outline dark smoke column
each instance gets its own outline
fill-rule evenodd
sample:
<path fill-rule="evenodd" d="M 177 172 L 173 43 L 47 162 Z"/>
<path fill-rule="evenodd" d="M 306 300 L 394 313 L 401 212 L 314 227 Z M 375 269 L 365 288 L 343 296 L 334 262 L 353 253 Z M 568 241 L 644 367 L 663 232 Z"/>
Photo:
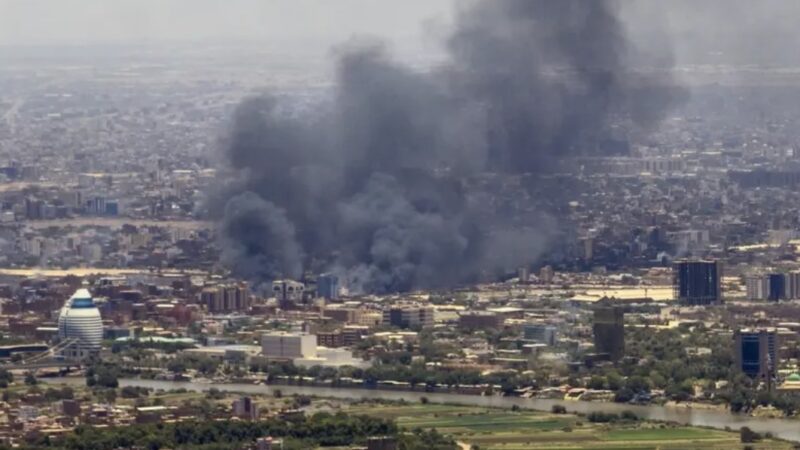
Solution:
<path fill-rule="evenodd" d="M 335 100 L 311 113 L 297 113 L 290 104 L 266 96 L 248 99 L 237 109 L 225 154 L 231 179 L 211 197 L 210 212 L 219 218 L 224 261 L 235 273 L 257 283 L 280 277 L 296 277 L 305 270 L 340 272 L 351 288 L 377 293 L 452 286 L 477 280 L 537 259 L 557 233 L 552 218 L 542 216 L 521 224 L 492 209 L 487 195 L 470 191 L 475 177 L 488 172 L 497 174 L 541 173 L 565 155 L 598 154 L 611 135 L 612 123 L 638 127 L 654 125 L 670 108 L 678 92 L 661 89 L 657 95 L 649 95 L 655 81 L 630 69 L 627 59 L 628 43 L 612 2 L 596 0 L 489 0 L 473 2 L 456 12 L 455 30 L 445 44 L 451 57 L 447 66 L 432 73 L 419 73 L 394 61 L 379 43 L 351 45 L 339 54 Z"/>

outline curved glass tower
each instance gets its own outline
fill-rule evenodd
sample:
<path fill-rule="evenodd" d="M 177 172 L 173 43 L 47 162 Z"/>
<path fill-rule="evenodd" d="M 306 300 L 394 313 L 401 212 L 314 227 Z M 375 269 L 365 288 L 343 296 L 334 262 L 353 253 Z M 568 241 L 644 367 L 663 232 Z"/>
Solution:
<path fill-rule="evenodd" d="M 62 341 L 67 340 L 74 341 L 74 344 L 68 346 L 63 353 L 64 357 L 80 359 L 99 354 L 103 335 L 103 327 L 100 313 L 87 289 L 80 289 L 71 296 L 62 308 L 58 320 L 59 337 Z"/>

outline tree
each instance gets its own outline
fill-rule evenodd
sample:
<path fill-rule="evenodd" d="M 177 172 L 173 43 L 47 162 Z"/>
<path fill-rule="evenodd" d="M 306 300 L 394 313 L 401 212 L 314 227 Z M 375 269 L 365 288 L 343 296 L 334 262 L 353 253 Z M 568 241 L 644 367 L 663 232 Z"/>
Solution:
<path fill-rule="evenodd" d="M 596 390 L 600 390 L 604 389 L 606 382 L 604 377 L 597 375 L 593 375 L 587 385 L 588 388 Z"/>
<path fill-rule="evenodd" d="M 689 381 L 685 381 L 679 384 L 670 384 L 665 391 L 666 395 L 673 400 L 680 402 L 689 400 L 694 394 L 694 389 L 693 384 Z"/>
<path fill-rule="evenodd" d="M 117 366 L 110 364 L 94 364 L 88 368 L 86 374 L 86 384 L 88 387 L 92 387 L 96 386 L 108 388 L 116 388 L 119 386 L 118 377 L 119 368 Z"/>
<path fill-rule="evenodd" d="M 119 385 L 118 379 L 115 373 L 110 370 L 104 370 L 99 372 L 97 378 L 97 384 L 100 386 L 110 388 L 117 388 Z"/>
<path fill-rule="evenodd" d="M 626 387 L 635 393 L 650 392 L 650 386 L 647 379 L 640 376 L 631 376 L 625 383 Z"/>
<path fill-rule="evenodd" d="M 140 397 L 141 393 L 138 387 L 130 386 L 124 386 L 120 391 L 120 395 L 124 398 L 134 399 Z"/>
<path fill-rule="evenodd" d="M 295 397 L 295 401 L 294 402 L 295 408 L 299 408 L 306 407 L 311 405 L 312 401 L 310 397 L 305 395 L 300 395 Z"/>
<path fill-rule="evenodd" d="M 658 372 L 654 370 L 649 373 L 650 384 L 654 387 L 662 389 L 667 385 L 667 381 L 665 377 Z"/>
<path fill-rule="evenodd" d="M 61 398 L 64 399 L 73 399 L 74 397 L 74 391 L 72 387 L 68 386 L 63 386 L 61 389 Z"/>
<path fill-rule="evenodd" d="M 754 443 L 762 440 L 762 436 L 759 434 L 753 431 L 748 427 L 742 427 L 740 430 L 740 443 Z"/>
<path fill-rule="evenodd" d="M 619 374 L 615 372 L 610 372 L 612 373 L 607 374 L 606 379 L 607 379 L 608 389 L 615 391 L 619 390 L 623 385 L 623 379 Z"/>
<path fill-rule="evenodd" d="M 614 402 L 621 403 L 626 403 L 631 401 L 634 397 L 635 393 L 630 389 L 625 387 L 616 391 L 614 398 Z"/>
<path fill-rule="evenodd" d="M 167 369 L 171 372 L 175 374 L 182 374 L 186 372 L 187 368 L 185 363 L 182 359 L 178 358 L 173 358 L 175 359 L 170 360 L 167 365 Z"/>
<path fill-rule="evenodd" d="M 221 399 L 225 397 L 224 393 L 218 389 L 214 387 L 213 387 L 208 390 L 207 395 L 208 398 L 213 400 L 217 400 Z"/>
<path fill-rule="evenodd" d="M 618 414 L 599 412 L 592 412 L 587 415 L 588 420 L 593 423 L 601 423 L 616 422 L 619 418 Z"/>
<path fill-rule="evenodd" d="M 196 365 L 197 370 L 201 372 L 202 374 L 207 375 L 213 375 L 217 370 L 219 363 L 208 357 L 204 357 L 199 359 Z"/>
<path fill-rule="evenodd" d="M 30 371 L 26 372 L 24 381 L 26 385 L 31 386 L 37 385 L 38 381 L 34 373 Z"/>
<path fill-rule="evenodd" d="M 97 392 L 98 397 L 110 404 L 115 403 L 117 398 L 117 393 L 116 389 L 104 389 Z"/>
<path fill-rule="evenodd" d="M 13 381 L 13 374 L 9 371 L 8 370 L 3 368 L 4 369 L 0 369 L 0 381 L 2 381 L 6 383 L 6 385 L 12 383 Z"/>

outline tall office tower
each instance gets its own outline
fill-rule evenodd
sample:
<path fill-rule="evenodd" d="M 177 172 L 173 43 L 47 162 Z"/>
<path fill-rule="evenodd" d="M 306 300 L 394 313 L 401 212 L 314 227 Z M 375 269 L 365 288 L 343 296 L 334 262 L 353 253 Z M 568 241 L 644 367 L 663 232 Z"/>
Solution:
<path fill-rule="evenodd" d="M 305 290 L 305 284 L 291 280 L 275 280 L 272 284 L 272 290 L 279 304 L 282 309 L 289 309 L 294 305 L 302 301 Z"/>
<path fill-rule="evenodd" d="M 239 283 L 237 284 L 217 285 L 204 288 L 200 294 L 200 302 L 205 305 L 209 313 L 220 313 L 243 312 L 247 311 L 252 305 L 250 294 L 246 283 Z"/>
<path fill-rule="evenodd" d="M 100 351 L 103 337 L 103 326 L 100 313 L 87 289 L 79 289 L 67 301 L 61 310 L 58 319 L 58 336 L 63 341 L 69 340 L 74 341 L 63 352 L 64 356 L 71 358 L 82 359 L 98 355 Z"/>
<path fill-rule="evenodd" d="M 329 273 L 318 275 L 317 282 L 317 296 L 329 300 L 336 300 L 339 296 L 339 278 L 335 275 Z"/>
<path fill-rule="evenodd" d="M 257 405 L 253 402 L 251 397 L 244 396 L 232 402 L 232 413 L 234 417 L 246 420 L 259 420 L 259 411 Z"/>
<path fill-rule="evenodd" d="M 800 272 L 794 271 L 786 274 L 786 299 L 796 299 L 800 298 Z"/>
<path fill-rule="evenodd" d="M 518 268 L 518 283 L 521 284 L 528 284 L 529 282 L 529 278 L 530 272 L 528 267 L 526 266 L 522 266 Z"/>
<path fill-rule="evenodd" d="M 619 361 L 624 355 L 624 311 L 622 307 L 618 306 L 598 306 L 594 312 L 593 328 L 595 351 L 598 353 L 608 354 L 611 361 Z"/>
<path fill-rule="evenodd" d="M 734 351 L 736 367 L 751 378 L 757 379 L 771 385 L 777 373 L 779 344 L 777 332 L 773 330 L 762 329 L 754 330 L 745 329 L 735 331 L 734 336 L 735 347 Z"/>
<path fill-rule="evenodd" d="M 784 274 L 776 273 L 775 274 L 771 274 L 767 276 L 769 289 L 768 294 L 768 300 L 773 301 L 777 301 L 786 298 L 786 279 Z"/>
<path fill-rule="evenodd" d="M 752 300 L 766 300 L 769 294 L 769 283 L 767 278 L 762 276 L 748 276 L 745 280 L 747 299 Z"/>
<path fill-rule="evenodd" d="M 523 327 L 523 336 L 525 340 L 527 340 L 545 344 L 552 346 L 556 345 L 557 341 L 557 329 L 555 326 L 543 324 L 525 324 Z"/>
<path fill-rule="evenodd" d="M 685 260 L 676 262 L 674 266 L 674 288 L 675 296 L 681 304 L 686 306 L 720 304 L 722 300 L 721 278 L 723 273 L 721 261 L 711 261 L 699 260 L 689 261 Z"/>
<path fill-rule="evenodd" d="M 555 273 L 551 266 L 548 265 L 541 268 L 539 274 L 540 282 L 543 284 L 548 284 L 552 283 Z"/>

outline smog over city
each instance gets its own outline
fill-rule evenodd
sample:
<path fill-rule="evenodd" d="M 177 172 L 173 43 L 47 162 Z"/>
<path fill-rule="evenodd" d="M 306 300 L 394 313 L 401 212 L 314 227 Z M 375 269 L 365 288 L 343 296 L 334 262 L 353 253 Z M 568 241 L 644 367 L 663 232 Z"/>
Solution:
<path fill-rule="evenodd" d="M 0 450 L 153 449 L 218 450 L 512 450 L 553 448 L 796 449 L 800 444 L 800 27 L 800 1 L 787 0 L 0 0 Z"/>
<path fill-rule="evenodd" d="M 452 287 L 514 271 L 519 265 L 534 263 L 559 234 L 557 218 L 542 212 L 519 224 L 500 210 L 486 215 L 488 193 L 469 192 L 469 178 L 484 175 L 539 175 L 554 170 L 561 159 L 574 155 L 603 156 L 624 154 L 628 127 L 646 130 L 656 125 L 687 94 L 668 78 L 635 70 L 629 59 L 630 46 L 613 1 L 478 1 L 460 8 L 443 43 L 447 58 L 423 72 L 398 61 L 381 41 L 354 38 L 333 49 L 336 69 L 330 100 L 298 111 L 291 97 L 278 98 L 269 93 L 248 98 L 236 109 L 223 151 L 231 168 L 230 181 L 212 201 L 212 214 L 220 215 L 223 258 L 235 273 L 257 282 L 299 277 L 305 269 L 339 272 L 355 290 L 382 293 L 424 288 Z"/>

